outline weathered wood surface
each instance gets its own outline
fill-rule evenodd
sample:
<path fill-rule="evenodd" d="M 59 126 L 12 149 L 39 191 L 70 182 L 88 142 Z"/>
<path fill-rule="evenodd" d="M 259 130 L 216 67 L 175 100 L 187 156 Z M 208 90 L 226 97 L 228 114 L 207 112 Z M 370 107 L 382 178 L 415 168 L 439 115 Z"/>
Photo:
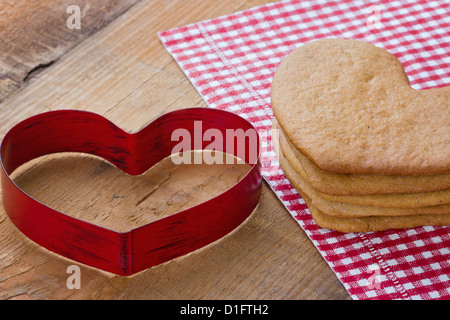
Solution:
<path fill-rule="evenodd" d="M 120 277 L 81 265 L 81 289 L 69 290 L 66 285 L 67 267 L 75 263 L 39 247 L 26 238 L 14 227 L 0 206 L 0 299 L 349 299 L 347 292 L 302 230 L 285 209 L 268 186 L 264 184 L 261 202 L 250 218 L 235 231 L 212 245 L 193 253 L 129 277 Z M 171 110 L 189 107 L 206 107 L 206 105 L 159 41 L 156 32 L 263 4 L 266 0 L 230 1 L 166 1 L 140 1 L 98 32 L 87 37 L 65 54 L 51 58 L 57 61 L 36 74 L 12 95 L 0 104 L 0 126 L 1 136 L 15 123 L 27 117 L 43 111 L 65 108 L 89 110 L 102 114 L 127 131 L 137 131 L 159 115 Z M 127 229 L 191 206 L 234 184 L 245 172 L 243 165 L 217 166 L 196 165 L 176 167 L 169 161 L 164 161 L 143 175 L 135 177 L 127 176 L 98 158 L 73 154 L 47 156 L 29 163 L 14 174 L 18 184 L 35 198 L 52 207 L 93 222 L 119 230 Z M 40 20 L 50 23 L 61 18 L 51 10 L 40 13 Z M 81 24 L 87 24 L 90 17 L 88 8 Z M 0 86 L 0 91 L 6 87 L 4 81 Z"/>
<path fill-rule="evenodd" d="M 134 5 L 139 0 L 121 0 L 103 1 L 81 0 L 41 0 L 37 1 L 23 0 L 0 1 L 0 102 L 20 87 L 32 74 L 49 65 L 84 39 L 99 30 Z M 80 8 L 80 12 L 83 23 L 81 29 L 71 30 L 67 27 L 67 20 L 72 13 L 66 9 L 71 5 L 76 5 Z"/>

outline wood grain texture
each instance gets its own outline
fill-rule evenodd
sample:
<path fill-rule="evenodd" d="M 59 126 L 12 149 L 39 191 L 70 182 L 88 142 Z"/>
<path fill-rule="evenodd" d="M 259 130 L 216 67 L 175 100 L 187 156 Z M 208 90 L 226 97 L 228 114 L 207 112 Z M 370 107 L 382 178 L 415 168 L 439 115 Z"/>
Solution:
<path fill-rule="evenodd" d="M 20 0 L 0 1 L 0 102 L 19 88 L 28 80 L 41 69 L 50 65 L 66 52 L 122 14 L 139 0 L 123 0 L 103 1 L 81 0 L 42 0 L 38 1 Z M 71 11 L 67 12 L 67 8 L 71 5 L 77 5 L 80 9 L 82 27 L 78 30 L 70 30 L 67 26 L 67 20 L 71 15 Z"/>
<path fill-rule="evenodd" d="M 12 225 L 1 207 L 0 216 L 0 299 L 350 299 L 349 295 L 305 234 L 265 183 L 261 202 L 250 218 L 234 232 L 208 247 L 129 277 L 116 276 L 81 265 L 81 290 L 70 290 L 66 287 L 67 267 L 75 262 L 55 255 L 29 241 Z M 88 110 L 102 114 L 128 132 L 138 131 L 156 117 L 170 110 L 192 107 L 206 107 L 205 103 L 161 44 L 155 32 L 238 11 L 265 3 L 263 0 L 206 2 L 196 1 L 141 1 L 100 31 L 90 36 L 32 79 L 28 84 L 0 104 L 0 128 L 2 137 L 8 128 L 22 119 L 43 111 L 67 108 Z M 163 162 L 158 169 L 139 177 L 129 177 L 100 160 L 90 157 L 67 154 L 50 156 L 29 164 L 22 169 L 28 174 L 16 176 L 18 183 L 32 195 L 54 208 L 120 228 L 141 223 L 141 219 L 161 216 L 212 196 L 211 190 L 226 188 L 243 174 L 238 168 L 194 166 L 179 167 Z"/>

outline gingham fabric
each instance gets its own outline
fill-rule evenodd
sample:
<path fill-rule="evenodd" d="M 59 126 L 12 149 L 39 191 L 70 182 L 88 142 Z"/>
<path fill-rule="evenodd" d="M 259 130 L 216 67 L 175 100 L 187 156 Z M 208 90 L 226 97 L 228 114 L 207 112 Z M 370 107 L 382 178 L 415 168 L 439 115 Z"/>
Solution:
<path fill-rule="evenodd" d="M 317 227 L 303 200 L 287 180 L 278 164 L 269 133 L 273 117 L 270 98 L 271 79 L 278 65 L 291 50 L 309 41 L 324 37 L 351 38 L 370 42 L 391 52 L 403 63 L 413 88 L 418 89 L 449 86 L 450 80 L 450 5 L 449 0 L 424 1 L 383 1 L 379 2 L 349 1 L 286 1 L 266 5 L 159 33 L 161 41 L 209 106 L 234 112 L 252 122 L 262 135 L 264 150 L 262 155 L 263 173 L 265 179 L 293 217 L 312 241 L 353 299 L 450 299 L 450 227 L 421 227 L 412 229 L 378 232 L 345 234 Z"/>

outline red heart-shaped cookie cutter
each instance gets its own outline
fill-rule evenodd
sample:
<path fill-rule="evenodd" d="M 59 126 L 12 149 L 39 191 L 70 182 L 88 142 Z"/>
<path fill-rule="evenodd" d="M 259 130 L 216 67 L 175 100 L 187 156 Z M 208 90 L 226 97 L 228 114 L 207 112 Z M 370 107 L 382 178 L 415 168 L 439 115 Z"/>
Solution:
<path fill-rule="evenodd" d="M 2 167 L 1 175 L 3 204 L 10 219 L 21 232 L 38 244 L 56 253 L 84 264 L 117 274 L 127 276 L 196 250 L 219 239 L 240 225 L 251 213 L 259 202 L 262 181 L 259 154 L 260 146 L 259 135 L 256 142 L 257 146 L 246 144 L 244 153 L 238 147 L 243 145 L 236 143 L 235 139 L 245 139 L 249 129 L 257 131 L 249 122 L 235 114 L 221 110 L 205 108 L 189 108 L 164 114 L 136 133 L 127 133 L 102 116 L 91 112 L 74 110 L 51 111 L 33 116 L 19 123 L 9 130 L 2 140 L 0 152 Z M 211 128 L 222 134 L 222 141 L 214 144 L 216 151 L 222 151 L 237 156 L 245 156 L 244 162 L 251 164 L 251 169 L 237 184 L 214 198 L 185 210 L 126 232 L 118 232 L 78 219 L 57 211 L 35 200 L 18 187 L 9 175 L 21 165 L 40 156 L 60 152 L 78 152 L 92 154 L 105 159 L 128 174 L 135 175 L 141 174 L 172 153 L 179 141 L 173 141 L 172 134 L 177 129 L 187 130 L 192 137 L 200 137 Z M 192 144 L 192 148 L 210 149 L 211 141 L 202 139 L 200 145 L 197 138 Z M 227 135 L 228 130 L 234 130 L 234 135 Z"/>

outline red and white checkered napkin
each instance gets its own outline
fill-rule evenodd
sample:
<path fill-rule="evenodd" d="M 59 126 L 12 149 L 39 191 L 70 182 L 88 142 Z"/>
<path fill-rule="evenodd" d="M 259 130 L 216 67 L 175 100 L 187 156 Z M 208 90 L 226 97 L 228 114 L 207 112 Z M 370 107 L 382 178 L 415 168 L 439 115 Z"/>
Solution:
<path fill-rule="evenodd" d="M 413 87 L 417 89 L 448 86 L 450 82 L 450 4 L 449 0 L 427 1 L 372 1 L 337 1 L 287 1 L 265 5 L 229 15 L 159 33 L 160 39 L 209 106 L 234 112 L 251 121 L 261 134 L 265 149 L 262 156 L 263 172 L 265 179 L 294 218 L 301 226 L 350 294 L 355 299 L 450 299 L 450 227 L 421 227 L 413 229 L 381 232 L 344 234 L 318 227 L 313 220 L 303 200 L 290 184 L 279 167 L 273 148 L 269 133 L 273 117 L 270 98 L 271 79 L 280 61 L 293 49 L 311 40 L 327 37 L 352 38 L 370 42 L 386 49 L 398 57 L 403 64 Z"/>

